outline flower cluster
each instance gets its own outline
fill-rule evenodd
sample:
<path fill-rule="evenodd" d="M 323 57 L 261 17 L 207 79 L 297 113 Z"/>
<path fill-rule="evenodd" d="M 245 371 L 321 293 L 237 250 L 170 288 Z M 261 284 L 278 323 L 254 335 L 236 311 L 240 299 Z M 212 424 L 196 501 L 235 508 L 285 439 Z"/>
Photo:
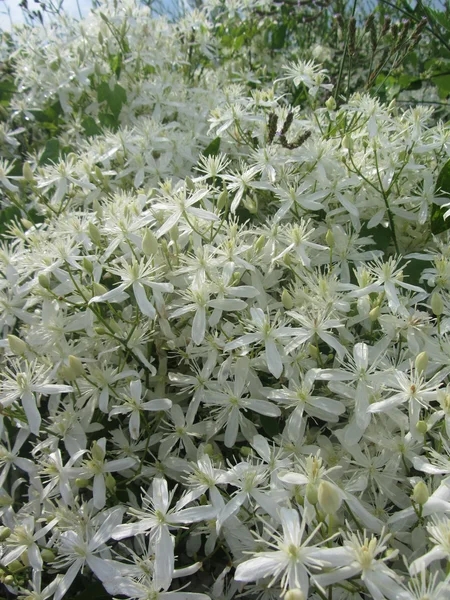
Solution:
<path fill-rule="evenodd" d="M 17 88 L 1 131 L 0 194 L 3 209 L 15 215 L 0 246 L 0 306 L 2 378 L 0 388 L 0 576 L 9 593 L 28 600 L 69 598 L 84 590 L 139 600 L 227 600 L 238 598 L 301 600 L 449 600 L 450 544 L 450 234 L 432 235 L 433 218 L 448 201 L 442 182 L 450 155 L 450 131 L 425 107 L 402 109 L 361 93 L 338 105 L 328 71 L 310 60 L 271 58 L 279 76 L 270 81 L 233 76 L 233 58 L 224 60 L 213 36 L 212 14 L 225 8 L 212 2 L 173 24 L 129 0 L 104 3 L 80 23 L 62 19 L 49 30 L 23 28 L 13 58 Z M 267 3 L 226 2 L 227 11 L 251 11 Z M 296 105 L 291 86 L 304 92 L 305 106 Z"/>

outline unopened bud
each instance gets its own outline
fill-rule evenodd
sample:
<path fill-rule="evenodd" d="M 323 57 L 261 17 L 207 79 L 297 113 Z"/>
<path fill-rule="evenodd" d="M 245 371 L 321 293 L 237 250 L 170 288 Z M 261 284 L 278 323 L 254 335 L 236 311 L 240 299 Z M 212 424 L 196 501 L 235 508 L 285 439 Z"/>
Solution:
<path fill-rule="evenodd" d="M 318 498 L 319 504 L 321 508 L 327 515 L 334 514 L 338 511 L 341 505 L 342 501 L 341 497 L 337 489 L 330 482 L 326 481 L 321 481 L 318 488 Z"/>
<path fill-rule="evenodd" d="M 179 230 L 177 225 L 174 225 L 170 230 L 170 235 L 171 239 L 175 242 L 178 240 L 179 236 Z"/>
<path fill-rule="evenodd" d="M 253 453 L 252 447 L 244 446 L 240 448 L 240 452 L 242 456 L 247 457 L 251 456 Z"/>
<path fill-rule="evenodd" d="M 84 367 L 80 359 L 79 358 L 72 355 L 69 355 L 68 359 L 70 368 L 75 375 L 76 376 L 82 376 L 84 373 Z"/>
<path fill-rule="evenodd" d="M 99 199 L 94 198 L 93 203 L 93 210 L 96 215 L 99 219 L 102 218 L 103 214 L 103 209 L 98 200 Z"/>
<path fill-rule="evenodd" d="M 211 457 L 214 453 L 214 449 L 212 445 L 213 444 L 208 443 L 204 445 L 203 450 L 204 454 L 205 454 Z"/>
<path fill-rule="evenodd" d="M 107 293 L 107 288 L 101 284 L 96 282 L 94 282 L 92 286 L 92 288 L 94 296 L 101 296 Z"/>
<path fill-rule="evenodd" d="M 443 301 L 441 296 L 438 292 L 434 292 L 432 295 L 431 300 L 431 306 L 433 313 L 435 316 L 439 316 L 443 314 L 444 308 Z"/>
<path fill-rule="evenodd" d="M 25 230 L 27 230 L 33 227 L 33 223 L 29 220 L 25 218 L 21 218 L 21 222 Z"/>
<path fill-rule="evenodd" d="M 378 320 L 381 313 L 381 309 L 379 305 L 376 305 L 369 313 L 369 318 L 371 322 L 374 322 Z"/>
<path fill-rule="evenodd" d="M 102 245 L 101 244 L 101 235 L 100 231 L 97 226 L 93 223 L 89 221 L 88 228 L 88 232 L 90 239 L 98 246 Z"/>
<path fill-rule="evenodd" d="M 108 472 L 105 476 L 105 483 L 106 487 L 110 492 L 114 493 L 116 489 L 116 481 L 112 474 Z"/>
<path fill-rule="evenodd" d="M 42 288 L 49 290 L 50 288 L 50 283 L 48 278 L 46 274 L 42 273 L 41 272 L 38 276 L 38 281 Z"/>
<path fill-rule="evenodd" d="M 427 352 L 423 351 L 423 352 L 419 353 L 416 358 L 415 361 L 415 365 L 416 371 L 420 374 L 422 374 L 427 369 L 429 360 Z"/>
<path fill-rule="evenodd" d="M 308 350 L 311 357 L 315 359 L 318 359 L 319 355 L 319 352 L 318 347 L 312 344 L 308 344 Z"/>
<path fill-rule="evenodd" d="M 226 188 L 220 193 L 220 194 L 217 201 L 217 207 L 220 211 L 222 209 L 226 206 L 228 199 L 228 192 Z"/>
<path fill-rule="evenodd" d="M 326 243 L 327 243 L 330 248 L 334 246 L 334 236 L 332 230 L 328 230 L 325 236 Z"/>
<path fill-rule="evenodd" d="M 318 501 L 318 493 L 317 488 L 314 484 L 308 483 L 306 487 L 306 497 L 309 503 L 313 505 L 316 505 Z"/>
<path fill-rule="evenodd" d="M 34 175 L 30 165 L 29 162 L 25 162 L 23 166 L 22 173 L 23 171 L 23 177 L 27 182 L 32 183 L 34 180 Z"/>
<path fill-rule="evenodd" d="M 9 346 L 12 352 L 17 355 L 21 356 L 26 352 L 27 348 L 27 344 L 22 340 L 18 337 L 12 334 L 7 335 Z"/>
<path fill-rule="evenodd" d="M 248 211 L 252 214 L 256 214 L 258 209 L 256 201 L 252 198 L 250 196 L 246 195 L 243 200 L 243 204 Z"/>
<path fill-rule="evenodd" d="M 287 591 L 284 597 L 284 600 L 306 600 L 306 597 L 303 591 L 299 588 L 294 588 Z"/>
<path fill-rule="evenodd" d="M 266 242 L 265 236 L 261 235 L 255 243 L 254 247 L 257 252 L 261 251 L 264 247 Z"/>
<path fill-rule="evenodd" d="M 6 586 L 7 585 L 13 585 L 14 583 L 14 576 L 12 575 L 6 575 L 3 580 Z M 16 562 L 20 562 L 18 561 L 13 561 Z"/>
<path fill-rule="evenodd" d="M 155 236 L 151 230 L 147 230 L 144 235 L 142 242 L 142 249 L 145 255 L 150 256 L 154 255 L 157 253 L 159 245 L 157 240 Z"/>
<path fill-rule="evenodd" d="M 28 555 L 28 550 L 26 550 L 21 554 L 20 559 L 23 565 L 27 567 L 30 566 Z"/>
<path fill-rule="evenodd" d="M 427 423 L 425 421 L 421 420 L 417 422 L 416 427 L 417 432 L 424 435 L 427 433 L 428 429 Z"/>
<path fill-rule="evenodd" d="M 11 534 L 11 529 L 8 527 L 4 526 L 0 526 L 0 542 L 2 542 L 6 540 Z"/>
<path fill-rule="evenodd" d="M 326 107 L 329 111 L 334 111 L 336 108 L 336 102 L 334 98 L 334 97 L 331 96 L 325 103 Z"/>
<path fill-rule="evenodd" d="M 281 296 L 281 300 L 284 308 L 287 310 L 291 310 L 293 308 L 294 302 L 293 304 L 293 299 L 288 290 L 284 289 Z"/>
<path fill-rule="evenodd" d="M 195 185 L 191 178 L 187 176 L 185 179 L 186 188 L 191 191 L 195 190 Z"/>
<path fill-rule="evenodd" d="M 345 134 L 342 140 L 342 147 L 346 149 L 351 150 L 353 149 L 353 140 L 350 134 Z"/>
<path fill-rule="evenodd" d="M 93 271 L 93 266 L 91 262 L 88 258 L 84 257 L 83 257 L 82 261 L 82 265 L 86 272 L 92 275 Z"/>
<path fill-rule="evenodd" d="M 44 548 L 41 552 L 41 556 L 43 560 L 43 562 L 48 563 L 52 562 L 55 560 L 56 556 L 53 551 L 47 548 Z"/>
<path fill-rule="evenodd" d="M 76 478 L 75 481 L 75 485 L 79 488 L 86 488 L 89 484 L 89 480 L 82 478 Z"/>
<path fill-rule="evenodd" d="M 92 444 L 91 452 L 93 459 L 99 461 L 103 461 L 105 457 L 105 451 L 94 441 L 93 446 Z"/>
<path fill-rule="evenodd" d="M 423 481 L 419 481 L 414 487 L 413 492 L 411 498 L 416 504 L 423 505 L 428 501 L 429 495 L 428 489 L 426 485 Z"/>
<path fill-rule="evenodd" d="M 13 562 L 9 563 L 8 568 L 8 569 L 11 573 L 15 573 L 23 569 L 23 564 L 18 560 L 14 560 Z"/>

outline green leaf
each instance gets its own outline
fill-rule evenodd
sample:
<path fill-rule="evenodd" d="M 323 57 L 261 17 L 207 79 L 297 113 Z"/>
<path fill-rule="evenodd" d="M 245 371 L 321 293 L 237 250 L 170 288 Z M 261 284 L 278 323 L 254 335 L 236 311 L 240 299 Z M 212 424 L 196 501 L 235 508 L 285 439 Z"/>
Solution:
<path fill-rule="evenodd" d="M 447 95 L 450 91 L 450 74 L 445 74 L 447 75 L 436 75 L 436 76 L 432 78 L 432 80 L 439 89 L 441 91 Z"/>
<path fill-rule="evenodd" d="M 0 210 L 0 235 L 3 235 L 6 231 L 10 223 L 17 217 L 21 216 L 20 210 L 18 208 L 11 206 Z"/>
<path fill-rule="evenodd" d="M 99 103 L 106 101 L 114 116 L 117 117 L 120 113 L 122 106 L 126 102 L 127 98 L 126 92 L 124 88 L 117 83 L 114 87 L 112 91 L 107 82 L 102 82 L 97 89 L 97 96 Z"/>
<path fill-rule="evenodd" d="M 216 156 L 219 152 L 220 147 L 221 139 L 220 137 L 217 137 L 206 147 L 202 154 L 207 157 L 210 156 Z"/>
<path fill-rule="evenodd" d="M 284 47 L 286 38 L 287 26 L 286 24 L 282 24 L 272 29 L 271 44 L 273 50 L 281 49 Z"/>
<path fill-rule="evenodd" d="M 431 211 L 431 230 L 434 235 L 438 234 L 450 229 L 450 219 L 444 220 L 444 214 L 449 209 L 433 203 Z M 436 188 L 438 191 L 439 195 L 446 196 L 450 196 L 450 158 L 442 168 L 438 176 L 436 184 Z"/>
<path fill-rule="evenodd" d="M 53 138 L 49 140 L 46 144 L 45 149 L 41 157 L 39 164 L 43 165 L 51 163 L 55 163 L 58 161 L 60 152 L 60 147 L 58 139 Z"/>
<path fill-rule="evenodd" d="M 82 121 L 82 124 L 85 132 L 87 136 L 91 136 L 101 134 L 102 130 L 98 125 L 92 116 L 85 116 Z"/>

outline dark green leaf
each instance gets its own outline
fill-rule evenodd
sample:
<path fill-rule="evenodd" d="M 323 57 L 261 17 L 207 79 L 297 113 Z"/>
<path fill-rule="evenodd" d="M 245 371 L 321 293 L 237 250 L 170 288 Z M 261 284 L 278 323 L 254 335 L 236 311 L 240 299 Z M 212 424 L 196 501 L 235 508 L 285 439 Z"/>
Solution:
<path fill-rule="evenodd" d="M 444 220 L 444 214 L 448 209 L 434 203 L 431 210 L 431 230 L 434 235 L 444 232 L 450 228 L 450 219 Z M 436 188 L 439 194 L 443 196 L 450 196 L 450 158 L 442 168 L 438 176 L 436 184 Z"/>
<path fill-rule="evenodd" d="M 283 48 L 285 44 L 286 35 L 287 29 L 287 25 L 283 24 L 276 27 L 272 30 L 271 45 L 274 50 Z"/>
<path fill-rule="evenodd" d="M 51 163 L 56 163 L 59 158 L 60 148 L 58 139 L 50 139 L 46 144 L 45 149 L 41 157 L 39 164 L 43 165 Z"/>
<path fill-rule="evenodd" d="M 82 121 L 82 124 L 84 129 L 87 136 L 91 136 L 101 134 L 102 130 L 98 125 L 92 116 L 85 116 Z"/>
<path fill-rule="evenodd" d="M 17 217 L 21 216 L 20 210 L 15 207 L 8 207 L 0 210 L 0 235 L 3 235 L 6 231 L 10 223 Z"/>
<path fill-rule="evenodd" d="M 207 157 L 210 156 L 216 156 L 219 152 L 221 140 L 220 137 L 217 137 L 206 147 L 202 154 Z"/>

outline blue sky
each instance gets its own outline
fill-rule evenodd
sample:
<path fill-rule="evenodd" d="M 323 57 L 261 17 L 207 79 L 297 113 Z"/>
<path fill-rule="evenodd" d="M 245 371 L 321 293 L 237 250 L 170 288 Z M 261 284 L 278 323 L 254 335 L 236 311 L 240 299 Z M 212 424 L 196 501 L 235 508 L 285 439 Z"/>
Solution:
<path fill-rule="evenodd" d="M 23 23 L 23 13 L 19 6 L 19 0 L 0 0 L 0 27 L 9 30 L 10 28 L 10 23 L 7 14 L 7 10 L 9 9 L 13 23 Z M 77 0 L 64 0 L 63 3 L 64 10 L 69 14 L 75 16 L 79 16 Z M 82 14 L 86 14 L 89 10 L 91 6 L 91 0 L 78 0 L 78 1 Z M 28 0 L 28 5 L 30 9 L 38 8 L 33 0 Z M 58 4 L 60 0 L 54 0 L 54 4 Z"/>

